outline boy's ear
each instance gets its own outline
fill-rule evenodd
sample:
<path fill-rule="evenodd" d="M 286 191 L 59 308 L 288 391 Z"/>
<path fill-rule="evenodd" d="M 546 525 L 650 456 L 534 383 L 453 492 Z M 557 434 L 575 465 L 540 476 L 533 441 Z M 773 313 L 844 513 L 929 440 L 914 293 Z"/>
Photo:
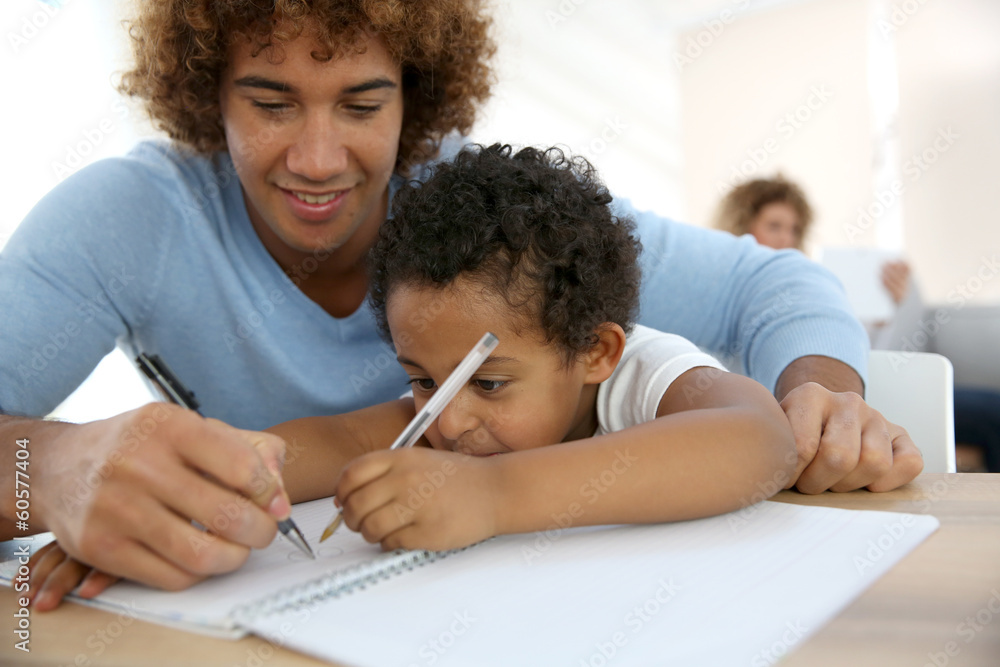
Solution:
<path fill-rule="evenodd" d="M 626 336 L 622 327 L 615 323 L 607 322 L 600 325 L 595 332 L 598 337 L 598 342 L 583 356 L 586 368 L 585 384 L 598 384 L 608 379 L 619 363 L 625 346 Z"/>

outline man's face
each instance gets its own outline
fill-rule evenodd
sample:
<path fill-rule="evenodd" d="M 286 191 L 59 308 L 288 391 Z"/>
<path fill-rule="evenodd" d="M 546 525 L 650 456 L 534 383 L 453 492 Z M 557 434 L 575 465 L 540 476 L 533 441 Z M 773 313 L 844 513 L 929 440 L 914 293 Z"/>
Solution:
<path fill-rule="evenodd" d="M 253 44 L 241 39 L 230 49 L 229 64 L 220 88 L 220 103 L 228 147 L 241 182 L 250 219 L 269 252 L 281 263 L 293 262 L 320 249 L 351 248 L 363 255 L 385 217 L 388 183 L 396 161 L 403 114 L 401 70 L 376 37 L 363 38 L 360 50 L 323 63 L 310 54 L 324 51 L 307 29 L 299 38 L 253 55 Z"/>

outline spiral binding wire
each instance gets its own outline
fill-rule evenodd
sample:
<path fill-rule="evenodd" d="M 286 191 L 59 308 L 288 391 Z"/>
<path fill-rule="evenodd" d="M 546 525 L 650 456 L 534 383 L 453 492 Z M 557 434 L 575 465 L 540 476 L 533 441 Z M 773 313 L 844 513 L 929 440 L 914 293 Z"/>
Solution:
<path fill-rule="evenodd" d="M 370 561 L 345 568 L 279 591 L 235 608 L 231 616 L 236 622 L 274 614 L 354 592 L 379 581 L 470 548 L 470 547 L 445 551 L 413 550 L 398 549 L 390 553 L 381 555 Z"/>

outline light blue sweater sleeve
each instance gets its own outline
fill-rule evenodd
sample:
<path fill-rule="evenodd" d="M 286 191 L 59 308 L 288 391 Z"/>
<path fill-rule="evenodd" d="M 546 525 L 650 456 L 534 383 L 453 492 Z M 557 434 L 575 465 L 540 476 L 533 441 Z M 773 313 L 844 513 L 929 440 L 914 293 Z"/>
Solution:
<path fill-rule="evenodd" d="M 794 360 L 805 355 L 821 355 L 840 360 L 855 369 L 866 381 L 869 344 L 864 329 L 854 316 L 841 285 L 831 273 L 795 250 L 775 251 L 758 245 L 751 237 L 738 238 L 728 233 L 681 224 L 647 212 L 637 212 L 627 200 L 616 200 L 616 213 L 634 218 L 643 247 L 641 258 L 643 277 L 639 323 L 686 337 L 705 350 L 725 360 L 738 359 L 738 369 L 773 391 L 781 372 Z"/>
<path fill-rule="evenodd" d="M 6 314 L 0 325 L 0 408 L 28 415 L 44 415 L 83 381 L 102 357 L 146 318 L 158 291 L 170 225 L 145 224 L 159 211 L 171 208 L 162 189 L 136 186 L 136 182 L 158 178 L 136 160 L 108 159 L 85 168 L 57 186 L 37 204 L 17 230 L 0 255 L 0 301 Z"/>

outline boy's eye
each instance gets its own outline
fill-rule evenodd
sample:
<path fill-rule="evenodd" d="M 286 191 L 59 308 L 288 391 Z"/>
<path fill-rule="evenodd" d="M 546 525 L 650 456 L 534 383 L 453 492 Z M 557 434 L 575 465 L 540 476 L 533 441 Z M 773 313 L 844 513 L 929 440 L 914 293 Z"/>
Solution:
<path fill-rule="evenodd" d="M 506 381 L 494 380 L 485 380 L 482 379 L 478 380 L 473 380 L 474 384 L 480 389 L 487 392 L 491 392 L 496 391 L 501 388 L 506 384 Z"/>
<path fill-rule="evenodd" d="M 426 378 L 412 378 L 408 381 L 412 386 L 423 391 L 429 391 L 434 389 L 436 385 L 432 379 Z"/>

